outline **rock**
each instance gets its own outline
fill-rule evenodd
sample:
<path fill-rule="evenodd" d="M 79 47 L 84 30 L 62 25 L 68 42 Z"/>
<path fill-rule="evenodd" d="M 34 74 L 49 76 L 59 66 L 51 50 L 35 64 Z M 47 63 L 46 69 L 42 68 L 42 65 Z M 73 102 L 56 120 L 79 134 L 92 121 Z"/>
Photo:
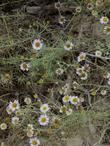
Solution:
<path fill-rule="evenodd" d="M 81 146 L 83 142 L 82 138 L 79 136 L 75 136 L 75 137 L 67 140 L 67 146 Z"/>

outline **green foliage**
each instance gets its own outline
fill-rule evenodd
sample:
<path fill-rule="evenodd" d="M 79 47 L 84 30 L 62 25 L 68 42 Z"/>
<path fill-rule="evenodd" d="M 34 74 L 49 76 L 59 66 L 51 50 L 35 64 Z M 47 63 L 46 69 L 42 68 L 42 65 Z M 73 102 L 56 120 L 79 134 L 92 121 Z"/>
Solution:
<path fill-rule="evenodd" d="M 47 17 L 42 14 L 42 18 L 31 16 L 18 10 L 16 13 L 8 14 L 2 14 L 0 17 L 0 111 L 1 115 L 0 120 L 0 124 L 5 122 L 8 126 L 8 131 L 0 131 L 0 141 L 4 141 L 6 138 L 6 143 L 17 146 L 20 142 L 27 140 L 27 124 L 34 124 L 34 136 L 38 135 L 41 141 L 47 144 L 51 142 L 51 145 L 56 146 L 54 142 L 72 137 L 75 135 L 80 135 L 85 138 L 88 132 L 91 135 L 97 135 L 98 139 L 94 146 L 104 142 L 109 143 L 109 136 L 110 114 L 109 97 L 110 88 L 109 81 L 110 77 L 109 73 L 110 71 L 109 67 L 110 61 L 110 45 L 109 36 L 110 34 L 104 33 L 105 26 L 110 24 L 100 24 L 100 17 L 105 16 L 110 17 L 108 1 L 106 1 L 97 5 L 97 0 L 64 0 L 64 10 L 58 8 L 58 16 L 53 14 Z M 37 120 L 41 114 L 40 109 L 43 103 L 48 103 L 50 108 L 48 115 L 50 119 L 49 124 L 47 127 L 40 126 Z M 6 110 L 11 101 L 14 101 L 19 99 L 20 105 L 20 111 L 14 112 L 11 115 L 7 114 Z M 79 101 L 76 105 L 69 103 L 64 103 L 63 99 L 67 94 L 70 98 L 74 96 L 78 97 Z M 33 41 L 36 39 L 40 39 L 43 43 L 43 47 L 37 52 L 33 47 Z M 14 126 L 11 121 L 13 116 L 19 117 L 20 123 Z M 29 67 L 27 71 L 21 68 L 22 63 L 26 63 L 25 65 L 29 64 Z M 60 16 L 65 16 L 65 21 L 62 25 L 59 21 Z M 86 57 L 79 61 L 78 60 L 82 52 L 86 53 Z M 28 98 L 31 99 L 31 103 L 27 104 L 24 99 Z M 98 57 L 96 54 L 97 50 L 103 54 Z M 71 47 L 72 42 L 72 49 L 66 51 L 65 47 Z M 68 115 L 69 109 L 72 110 L 72 114 Z M 14 1 L 8 1 L 8 3 L 17 3 Z M 87 6 L 93 4 L 93 8 Z M 83 69 L 79 73 L 77 69 Z M 69 45 L 66 46 L 67 41 L 69 41 Z M 82 8 L 78 12 L 77 8 Z M 17 1 L 18 4 L 23 1 Z M 63 105 L 64 111 L 61 110 Z M 56 20 L 52 20 L 55 16 Z"/>

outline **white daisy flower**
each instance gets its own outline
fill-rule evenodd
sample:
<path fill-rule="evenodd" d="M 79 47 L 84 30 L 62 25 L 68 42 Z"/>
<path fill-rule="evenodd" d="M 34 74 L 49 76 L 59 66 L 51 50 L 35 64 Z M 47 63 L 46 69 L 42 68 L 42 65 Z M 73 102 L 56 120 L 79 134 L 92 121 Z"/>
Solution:
<path fill-rule="evenodd" d="M 104 0 L 96 0 L 96 6 L 99 6 L 97 7 L 102 6 L 103 6 L 104 2 Z"/>
<path fill-rule="evenodd" d="M 62 99 L 64 103 L 68 103 L 70 99 L 70 96 L 66 95 L 62 98 Z"/>
<path fill-rule="evenodd" d="M 101 90 L 100 94 L 101 92 L 101 96 L 102 94 L 103 96 L 107 94 L 107 90 Z"/>
<path fill-rule="evenodd" d="M 13 111 L 11 110 L 9 106 L 7 106 L 6 110 L 9 115 L 11 115 Z"/>
<path fill-rule="evenodd" d="M 13 125 L 17 125 L 19 122 L 19 117 L 15 116 L 13 117 L 12 117 L 11 121 Z"/>
<path fill-rule="evenodd" d="M 77 12 L 75 13 L 80 13 L 82 11 L 82 7 L 81 6 L 77 6 L 75 10 Z"/>
<path fill-rule="evenodd" d="M 30 144 L 30 146 L 39 146 L 40 144 L 40 140 L 36 137 L 32 138 L 31 138 L 29 142 Z"/>
<path fill-rule="evenodd" d="M 77 73 L 80 77 L 83 72 L 84 68 L 77 68 L 76 71 L 76 75 Z"/>
<path fill-rule="evenodd" d="M 104 16 L 103 15 L 100 19 L 100 23 L 103 24 L 107 24 L 109 21 L 108 17 Z"/>
<path fill-rule="evenodd" d="M 79 97 L 80 103 L 83 103 L 85 101 L 83 97 Z"/>
<path fill-rule="evenodd" d="M 72 114 L 73 111 L 70 107 L 68 110 L 67 108 L 66 115 L 68 115 L 68 116 Z"/>
<path fill-rule="evenodd" d="M 90 70 L 90 65 L 88 64 L 86 64 L 82 67 L 84 71 L 89 72 Z"/>
<path fill-rule="evenodd" d="M 29 71 L 30 65 L 29 63 L 24 62 L 20 64 L 20 69 L 23 71 Z"/>
<path fill-rule="evenodd" d="M 4 84 L 11 84 L 12 82 L 12 75 L 8 73 L 4 73 L 6 74 L 1 74 L 1 82 Z"/>
<path fill-rule="evenodd" d="M 31 98 L 27 97 L 24 99 L 24 101 L 27 105 L 31 104 L 32 100 L 31 102 Z"/>
<path fill-rule="evenodd" d="M 67 108 L 64 104 L 62 107 L 61 105 L 60 112 L 61 113 L 66 113 L 67 109 Z"/>
<path fill-rule="evenodd" d="M 10 102 L 8 106 L 9 109 L 13 112 L 14 112 L 19 109 L 20 109 L 20 105 L 18 101 L 18 100 L 13 101 L 15 102 Z"/>
<path fill-rule="evenodd" d="M 43 114 L 44 113 L 48 112 L 50 108 L 49 108 L 48 104 L 42 104 L 40 108 L 40 110 Z"/>
<path fill-rule="evenodd" d="M 100 51 L 96 51 L 95 54 L 95 56 L 100 57 L 102 56 L 102 52 Z"/>
<path fill-rule="evenodd" d="M 85 60 L 86 56 L 86 53 L 82 52 L 81 52 L 78 57 L 77 59 L 79 63 L 80 62 L 84 60 Z"/>
<path fill-rule="evenodd" d="M 70 103 L 74 105 L 77 105 L 80 101 L 78 97 L 76 96 L 71 96 L 70 99 Z"/>
<path fill-rule="evenodd" d="M 67 41 L 64 46 L 64 49 L 68 51 L 72 50 L 73 47 L 73 43 L 69 41 Z"/>
<path fill-rule="evenodd" d="M 41 49 L 43 46 L 43 42 L 39 39 L 35 39 L 32 44 L 34 50 L 35 49 L 37 51 Z"/>
<path fill-rule="evenodd" d="M 93 11 L 94 7 L 93 3 L 88 3 L 87 5 L 87 9 L 91 11 L 92 9 Z"/>
<path fill-rule="evenodd" d="M 61 25 L 63 25 L 66 21 L 66 20 L 64 16 L 60 16 L 58 20 Z"/>
<path fill-rule="evenodd" d="M 110 35 L 110 26 L 105 26 L 104 29 L 104 33 L 107 33 L 105 34 Z"/>
<path fill-rule="evenodd" d="M 56 2 L 55 4 L 55 8 L 58 9 L 60 9 L 61 5 L 61 3 L 60 2 Z"/>
<path fill-rule="evenodd" d="M 49 117 L 45 115 L 40 115 L 40 117 L 38 119 L 39 124 L 42 126 L 47 126 L 49 123 Z"/>
<path fill-rule="evenodd" d="M 78 68 L 76 69 L 76 73 L 80 76 L 82 80 L 86 80 L 88 76 L 87 72 L 85 70 L 85 66 L 81 67 L 83 68 Z"/>
<path fill-rule="evenodd" d="M 58 75 L 62 75 L 64 72 L 65 71 L 61 68 L 58 68 L 56 71 L 57 76 Z"/>
<path fill-rule="evenodd" d="M 19 109 L 15 111 L 15 115 L 18 116 L 22 116 L 23 113 L 22 113 L 21 109 Z"/>
<path fill-rule="evenodd" d="M 86 80 L 88 77 L 88 75 L 84 70 L 81 74 L 81 80 Z"/>
<path fill-rule="evenodd" d="M 30 130 L 28 130 L 27 133 L 27 137 L 31 138 L 32 136 L 33 138 L 34 132 L 35 131 Z"/>
<path fill-rule="evenodd" d="M 13 125 L 17 125 L 19 123 L 19 119 L 16 115 L 15 117 L 12 117 L 11 121 Z"/>
<path fill-rule="evenodd" d="M 6 123 L 2 123 L 0 126 L 1 131 L 2 130 L 6 130 L 7 128 L 7 124 Z"/>

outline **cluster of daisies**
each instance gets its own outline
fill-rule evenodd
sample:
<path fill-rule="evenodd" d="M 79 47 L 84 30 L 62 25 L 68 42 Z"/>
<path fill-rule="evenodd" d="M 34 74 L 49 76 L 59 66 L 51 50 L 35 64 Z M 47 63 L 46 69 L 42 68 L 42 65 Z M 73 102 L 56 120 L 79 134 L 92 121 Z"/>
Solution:
<path fill-rule="evenodd" d="M 90 67 L 88 63 L 87 65 L 85 62 L 84 66 L 79 67 L 76 69 L 76 73 L 81 79 L 82 80 L 86 80 L 88 77 L 88 72 L 90 71 Z M 81 52 L 77 58 L 77 62 L 79 63 L 86 60 L 86 54 L 87 53 Z M 73 44 L 72 43 L 68 41 L 65 46 L 64 45 L 65 50 L 71 50 L 73 46 Z M 56 70 L 56 74 L 58 75 L 62 75 L 64 72 L 65 71 L 61 68 L 59 68 Z"/>
<path fill-rule="evenodd" d="M 44 45 L 43 41 L 42 41 L 39 39 L 35 39 L 32 44 L 32 46 L 35 51 L 39 51 L 43 46 Z M 31 63 L 24 62 L 20 64 L 20 69 L 23 71 L 29 71 L 29 70 L 31 67 Z M 70 41 L 69 40 L 65 42 L 64 47 L 65 50 L 68 51 L 72 50 L 74 48 L 74 44 Z M 86 57 L 86 53 L 83 52 L 82 51 L 78 57 L 77 61 L 80 62 L 84 60 L 85 60 Z M 101 18 L 100 20 L 101 24 L 105 24 L 109 23 L 109 21 L 108 17 L 101 17 Z M 64 70 L 60 68 L 59 68 L 56 70 L 56 74 L 61 75 L 63 74 Z M 110 34 L 110 26 L 105 26 L 104 31 L 105 32 L 107 33 L 105 34 Z M 102 52 L 98 50 L 95 52 L 95 54 L 97 57 L 101 57 L 102 56 Z M 83 73 L 82 71 L 82 76 L 85 76 L 85 80 L 87 78 L 87 74 L 88 73 L 84 72 L 83 67 L 82 69 Z M 77 74 L 80 75 L 80 73 Z M 82 78 L 83 80 L 83 77 Z"/>
<path fill-rule="evenodd" d="M 76 73 L 81 79 L 82 80 L 86 80 L 88 77 L 88 72 L 90 71 L 90 67 L 89 64 L 84 64 L 84 66 L 82 66 L 76 69 Z M 80 64 L 80 62 L 85 61 L 86 57 L 86 53 L 82 52 L 81 52 L 77 58 L 77 60 Z"/>
<path fill-rule="evenodd" d="M 37 116 L 37 120 L 35 121 L 39 124 L 38 125 L 43 127 L 45 126 L 49 126 L 49 124 L 54 127 L 57 128 L 59 127 L 59 123 L 60 119 L 56 116 L 56 118 L 54 115 L 50 121 L 49 114 L 50 108 L 48 104 L 46 103 L 42 103 L 44 104 L 41 104 L 38 110 L 39 110 Z M 11 117 L 11 123 L 14 127 L 19 126 L 23 126 L 21 125 L 22 117 L 22 107 L 19 102 L 18 100 L 13 100 L 15 101 L 10 101 L 6 108 L 7 113 L 13 116 L 9 116 Z M 39 138 L 38 137 L 38 133 L 36 132 L 36 128 L 33 127 L 35 126 L 31 123 L 28 123 L 26 127 L 23 131 L 26 132 L 28 139 L 29 137 L 29 142 L 30 146 L 39 146 L 41 143 Z M 1 123 L 0 125 L 0 129 L 2 130 L 6 130 L 8 127 L 9 126 L 5 123 Z M 31 98 L 27 97 L 24 100 L 25 104 L 27 104 L 27 106 L 32 104 L 30 103 L 32 103 Z M 66 98 L 64 101 L 66 102 Z M 75 103 L 75 98 L 74 101 Z M 70 112 L 69 110 L 68 113 Z M 72 100 L 71 101 L 72 103 Z M 78 101 L 79 103 L 79 100 Z"/>
<path fill-rule="evenodd" d="M 76 108 L 81 105 L 82 102 L 84 102 L 84 99 L 75 95 L 76 96 L 72 96 L 66 95 L 62 98 L 63 104 L 64 105 L 60 107 L 60 113 L 65 113 L 67 115 L 71 115 L 73 112 L 74 107 L 76 107 Z"/>
<path fill-rule="evenodd" d="M 50 121 L 49 114 L 48 114 L 50 110 L 50 108 L 48 104 L 46 103 L 42 103 L 44 104 L 41 104 L 39 108 L 38 117 L 36 122 L 38 122 L 39 126 L 49 126 L 49 122 L 50 123 L 54 126 L 58 127 L 59 119 L 55 117 L 52 118 L 51 123 Z M 13 100 L 15 101 L 10 101 L 6 108 L 7 113 L 10 115 L 12 115 L 11 122 L 13 126 L 17 126 L 20 125 L 18 126 L 22 125 L 20 123 L 22 122 L 20 122 L 22 118 L 21 115 L 22 117 L 22 110 L 21 110 L 22 108 L 18 100 Z M 73 106 L 77 107 L 77 106 L 81 104 L 81 102 L 83 102 L 82 98 L 80 98 L 77 96 L 71 96 L 65 95 L 62 99 L 62 100 L 64 104 L 64 105 L 60 107 L 60 113 L 66 113 L 66 115 L 68 115 L 72 114 L 73 110 Z M 27 134 L 28 139 L 29 137 L 29 142 L 30 146 L 39 146 L 41 144 L 40 139 L 39 139 L 33 124 L 32 123 L 28 123 L 26 128 L 25 131 Z M 0 128 L 2 130 L 6 130 L 8 126 L 6 123 L 1 123 Z M 28 105 L 32 103 L 31 98 L 27 97 L 24 100 L 24 102 Z M 56 120 L 57 121 L 56 123 L 58 124 L 55 124 L 55 122 Z M 16 116 L 13 116 L 14 115 Z"/>
<path fill-rule="evenodd" d="M 15 126 L 19 124 L 19 117 L 16 116 L 16 112 L 20 109 L 20 105 L 18 101 L 19 100 L 15 100 L 12 102 L 10 102 L 6 109 L 7 113 L 10 115 L 13 113 L 15 113 L 15 116 L 12 117 L 11 120 L 12 125 Z M 5 123 L 1 123 L 0 128 L 2 130 L 6 130 L 8 127 L 9 126 Z"/>
<path fill-rule="evenodd" d="M 85 64 L 85 65 L 76 69 L 76 73 L 80 78 L 82 80 L 87 80 L 88 76 L 88 73 L 90 69 L 89 64 Z"/>
<path fill-rule="evenodd" d="M 46 113 L 48 112 L 50 108 L 49 108 L 48 104 L 44 103 L 46 104 L 42 104 L 40 108 L 40 112 L 43 113 L 39 116 L 38 121 L 41 126 L 47 126 L 49 123 L 49 118 Z M 28 124 L 27 129 L 27 136 L 30 137 L 29 144 L 30 142 L 30 146 L 39 146 L 41 142 L 40 141 L 37 136 L 34 135 L 34 128 L 32 124 Z"/>
<path fill-rule="evenodd" d="M 100 23 L 106 25 L 104 28 L 104 33 L 108 35 L 110 35 L 110 26 L 106 24 L 110 23 L 109 22 L 109 18 L 105 16 L 102 16 L 100 19 Z"/>
<path fill-rule="evenodd" d="M 7 113 L 10 115 L 13 114 L 11 115 L 16 115 L 11 118 L 11 122 L 13 126 L 18 126 L 16 125 L 20 124 L 20 117 L 19 119 L 20 111 L 21 109 L 20 104 L 18 100 L 16 100 L 13 101 L 13 103 L 11 100 L 6 108 Z M 46 103 L 45 103 L 41 105 L 39 110 L 40 112 L 40 114 L 37 120 L 37 121 L 39 124 L 39 126 L 48 126 L 49 122 L 49 116 L 47 116 L 47 113 L 50 109 L 48 104 Z M 29 140 L 30 146 L 39 146 L 40 144 L 40 140 L 36 137 L 35 130 L 33 124 L 28 124 L 26 130 L 27 136 L 31 139 Z M 6 123 L 1 123 L 0 125 L 0 129 L 2 130 L 6 130 L 8 126 L 7 125 Z M 28 105 L 32 103 L 31 98 L 27 97 L 24 100 L 24 102 Z"/>
<path fill-rule="evenodd" d="M 92 15 L 96 17 L 97 18 L 98 18 L 98 14 L 99 15 L 97 10 L 95 8 L 102 6 L 104 3 L 104 1 L 102 0 L 96 0 L 96 2 L 95 3 L 91 2 L 89 2 L 87 3 L 87 7 L 86 7 L 90 12 L 91 10 Z M 67 20 L 66 19 L 62 14 L 61 16 L 61 11 L 63 7 L 62 3 L 58 2 L 55 3 L 55 8 L 58 10 L 59 14 L 58 20 L 59 24 L 61 24 L 63 26 Z M 101 24 L 107 24 L 109 21 L 109 19 L 105 16 L 103 16 L 100 20 Z M 81 13 L 81 12 L 83 8 L 84 7 L 78 6 L 75 8 L 75 13 L 77 14 Z M 104 31 L 108 36 L 110 33 L 110 26 L 105 26 Z"/>
<path fill-rule="evenodd" d="M 86 80 L 88 76 L 88 74 L 86 73 L 88 73 L 90 69 L 89 64 L 85 64 L 85 65 L 81 67 L 76 69 L 76 72 L 79 77 L 83 80 Z M 71 41 L 67 41 L 64 46 L 64 48 L 67 52 L 68 51 L 72 50 L 74 46 L 72 42 Z M 86 53 L 82 52 L 81 52 L 77 58 L 77 62 L 79 63 L 86 60 Z M 62 75 L 64 72 L 65 71 L 61 68 L 59 68 L 56 70 L 56 74 L 58 75 Z"/>
<path fill-rule="evenodd" d="M 43 48 L 44 43 L 42 43 L 44 42 L 39 39 L 35 39 L 32 44 L 33 49 L 36 51 L 38 51 L 42 48 Z M 23 71 L 29 71 L 29 70 L 31 67 L 31 63 L 24 62 L 20 64 L 20 69 Z"/>
<path fill-rule="evenodd" d="M 6 110 L 9 115 L 13 114 L 11 113 L 16 113 L 16 111 L 18 111 L 20 108 L 20 104 L 18 100 L 14 100 L 13 102 L 11 101 L 7 107 Z M 19 117 L 15 116 L 17 115 L 15 114 L 16 115 L 12 117 L 11 121 L 13 125 L 15 125 L 19 124 Z"/>

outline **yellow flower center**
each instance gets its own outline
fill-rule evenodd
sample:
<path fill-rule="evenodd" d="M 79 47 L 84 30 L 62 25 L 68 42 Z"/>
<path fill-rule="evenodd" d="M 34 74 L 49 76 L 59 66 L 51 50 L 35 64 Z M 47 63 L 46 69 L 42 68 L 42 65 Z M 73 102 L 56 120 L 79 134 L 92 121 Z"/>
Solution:
<path fill-rule="evenodd" d="M 107 16 L 106 18 L 105 16 L 103 19 L 104 22 L 107 22 L 108 20 Z"/>
<path fill-rule="evenodd" d="M 70 48 L 70 44 L 66 44 L 66 47 L 69 48 Z"/>
<path fill-rule="evenodd" d="M 80 75 L 83 77 L 86 77 L 86 74 L 84 72 Z"/>
<path fill-rule="evenodd" d="M 46 122 L 46 118 L 44 116 L 41 120 L 42 123 L 45 123 Z"/>
<path fill-rule="evenodd" d="M 80 58 L 80 60 L 85 60 L 85 56 L 81 55 Z"/>
<path fill-rule="evenodd" d="M 61 109 L 63 113 L 65 113 L 67 109 L 66 107 L 62 107 Z"/>
<path fill-rule="evenodd" d="M 56 124 L 60 124 L 60 120 L 59 119 L 55 119 L 54 122 Z"/>
<path fill-rule="evenodd" d="M 81 12 L 81 7 L 77 7 L 76 10 L 76 12 Z"/>
<path fill-rule="evenodd" d="M 15 104 L 14 102 L 12 106 L 14 107 L 12 108 L 14 108 L 18 107 L 17 106 L 16 102 Z"/>
<path fill-rule="evenodd" d="M 37 145 L 39 143 L 37 141 L 33 140 L 32 143 L 33 145 Z"/>
<path fill-rule="evenodd" d="M 35 45 L 37 48 L 40 47 L 40 42 L 36 42 Z"/>
<path fill-rule="evenodd" d="M 63 18 L 62 16 L 60 19 L 61 22 L 64 22 L 65 20 L 64 16 Z"/>
<path fill-rule="evenodd" d="M 81 75 L 83 73 L 82 69 L 79 69 L 78 71 Z"/>
<path fill-rule="evenodd" d="M 107 27 L 107 30 L 105 31 L 110 32 L 110 27 Z"/>
<path fill-rule="evenodd" d="M 24 63 L 23 65 L 23 69 L 24 67 L 25 69 L 28 68 L 28 65 Z"/>
<path fill-rule="evenodd" d="M 43 107 L 44 112 L 46 109 L 47 111 L 47 107 Z"/>
<path fill-rule="evenodd" d="M 72 102 L 73 101 L 74 102 L 78 102 L 78 99 L 77 98 L 73 98 Z"/>
<path fill-rule="evenodd" d="M 68 101 L 69 100 L 69 96 L 65 96 L 64 99 L 64 101 Z"/>

